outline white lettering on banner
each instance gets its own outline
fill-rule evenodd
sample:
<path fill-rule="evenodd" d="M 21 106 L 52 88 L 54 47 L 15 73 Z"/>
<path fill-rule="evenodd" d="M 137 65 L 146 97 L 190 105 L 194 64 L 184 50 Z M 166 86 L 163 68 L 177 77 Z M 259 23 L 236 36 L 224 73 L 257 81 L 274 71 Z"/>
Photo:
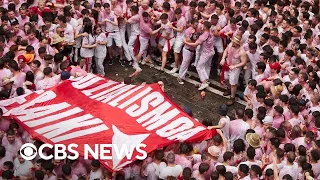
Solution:
<path fill-rule="evenodd" d="M 61 110 L 70 107 L 70 104 L 64 102 L 62 103 L 49 105 L 36 107 L 22 110 L 18 113 L 13 114 L 16 115 L 22 122 L 41 117 L 48 115 Z M 43 124 L 43 122 L 39 123 L 42 124 Z"/>
<path fill-rule="evenodd" d="M 36 98 L 29 102 L 18 107 L 12 109 L 6 112 L 3 116 L 15 115 L 21 113 L 19 112 L 27 109 L 27 108 L 32 106 L 36 104 L 37 103 L 42 103 L 53 99 L 57 96 L 56 95 L 53 91 L 47 91 L 45 92 Z"/>
<path fill-rule="evenodd" d="M 49 139 L 58 136 L 67 132 L 73 129 L 100 124 L 104 124 L 102 120 L 97 118 L 93 119 L 91 118 L 95 118 L 92 115 L 88 114 L 85 115 L 81 116 L 67 120 L 51 125 L 41 128 L 36 130 L 37 133 L 41 134 L 45 137 Z"/>
<path fill-rule="evenodd" d="M 29 127 L 33 127 L 41 125 L 47 123 L 52 122 L 74 115 L 83 111 L 81 108 L 77 107 L 67 110 L 71 105 L 65 102 L 60 103 L 56 104 L 47 105 L 31 108 L 30 107 L 38 103 L 44 103 L 53 99 L 57 96 L 53 91 L 47 91 L 31 101 L 18 107 L 12 109 L 6 112 L 5 116 L 14 115 L 21 121 L 25 123 Z M 101 119 L 95 118 L 89 114 L 87 114 L 64 121 L 56 122 L 58 123 L 34 130 L 38 133 L 49 139 L 55 143 L 62 141 L 71 139 L 104 131 L 109 129 L 103 122 Z M 64 134 L 69 131 L 76 128 L 80 128 L 80 126 L 84 129 L 67 134 Z M 96 124 L 96 126 L 88 128 L 84 128 L 83 127 L 91 126 Z M 59 111 L 63 112 L 55 113 Z"/>
<path fill-rule="evenodd" d="M 137 117 L 141 115 L 147 111 L 149 106 L 149 104 L 153 107 L 155 107 L 162 103 L 164 101 L 164 97 L 158 92 L 151 92 L 153 93 L 149 94 L 141 100 L 141 105 L 139 109 L 139 105 L 135 104 L 131 106 L 126 109 L 126 113 L 130 115 L 132 117 Z"/>
<path fill-rule="evenodd" d="M 49 116 L 36 120 L 29 121 L 24 124 L 28 125 L 30 127 L 34 127 L 43 124 L 58 120 L 78 113 L 84 111 L 81 108 L 77 107 L 72 109 L 71 109 L 60 113 Z M 68 107 L 71 105 L 67 104 L 69 105 Z"/>
<path fill-rule="evenodd" d="M 179 112 L 176 108 L 164 114 L 163 113 L 169 109 L 172 105 L 170 103 L 166 102 L 165 102 L 159 106 L 151 111 L 138 118 L 137 121 L 139 124 L 143 123 L 142 125 L 144 128 L 145 126 L 147 130 L 153 130 L 166 123 L 177 115 L 179 114 Z M 146 121 L 147 120 L 149 121 Z M 145 121 L 147 122 L 144 122 Z M 147 126 L 149 127 L 146 127 Z"/>
<path fill-rule="evenodd" d="M 159 136 L 168 138 L 170 140 L 185 140 L 189 138 L 199 132 L 205 130 L 205 128 L 201 126 L 194 127 L 194 124 L 192 120 L 186 117 L 181 117 L 177 119 L 173 119 L 180 113 L 178 109 L 175 108 L 169 111 L 168 110 L 173 106 L 168 102 L 167 102 L 162 94 L 158 92 L 152 92 L 153 89 L 150 86 L 142 90 L 145 86 L 137 86 L 121 84 L 115 86 L 110 88 L 110 86 L 115 83 L 108 81 L 109 85 L 103 85 L 82 91 L 86 96 L 90 96 L 91 99 L 94 99 L 103 103 L 107 103 L 111 106 L 121 109 L 127 108 L 125 110 L 128 115 L 132 117 L 138 118 L 136 121 L 144 127 L 149 131 L 156 130 L 156 132 Z M 91 80 L 95 77 L 89 76 L 91 77 L 86 77 L 78 81 L 82 81 L 73 83 L 80 84 L 86 84 L 85 88 L 86 87 L 93 83 L 98 82 Z M 118 105 L 120 101 L 126 98 L 138 90 L 142 91 Z M 141 104 L 132 104 L 139 100 L 141 97 Z M 108 86 L 109 88 L 108 90 L 100 91 Z M 77 88 L 84 88 L 84 86 L 74 86 Z M 99 91 L 96 95 L 95 92 Z"/>
<path fill-rule="evenodd" d="M 93 92 L 95 92 L 106 88 L 117 83 L 117 82 L 109 80 L 108 82 L 100 85 L 91 89 L 80 91 L 83 93 L 87 96 L 91 96 Z"/>
<path fill-rule="evenodd" d="M 97 76 L 93 74 L 88 74 L 81 79 L 72 83 L 71 83 L 74 88 L 79 89 L 83 89 L 88 87 L 101 80 L 105 80 L 104 78 Z"/>
<path fill-rule="evenodd" d="M 4 115 L 8 110 L 4 107 L 8 106 L 13 105 L 11 104 L 18 103 L 20 105 L 26 102 L 26 100 L 27 102 L 26 97 L 30 95 L 31 94 L 25 94 L 14 98 L 12 98 L 5 100 L 1 100 L 0 105 L 0 107 L 2 108 Z M 40 94 L 41 94 L 45 91 L 43 90 L 38 90 L 40 91 L 35 91 L 35 93 Z"/>
<path fill-rule="evenodd" d="M 128 100 L 121 104 L 122 105 L 116 106 L 121 109 L 122 109 L 126 107 L 136 101 L 142 97 L 146 95 L 153 90 L 151 89 L 153 88 L 149 87 L 145 89 L 144 90 Z"/>
<path fill-rule="evenodd" d="M 124 94 L 118 97 L 112 101 L 108 103 L 110 106 L 114 107 L 118 105 L 119 101 L 120 101 L 132 94 L 137 91 L 144 87 L 145 86 L 137 86 L 133 89 L 132 89 Z M 117 96 L 115 94 L 114 96 L 113 94 L 112 99 Z"/>
<path fill-rule="evenodd" d="M 5 100 L 3 100 L 0 102 L 0 106 L 3 111 L 4 115 L 8 110 L 4 107 L 11 105 L 15 103 L 22 104 L 26 102 L 26 101 L 25 97 L 28 95 L 21 95 L 23 96 L 18 96 L 18 97 Z"/>
<path fill-rule="evenodd" d="M 97 100 L 101 101 L 102 103 L 106 103 L 113 99 L 113 98 L 118 96 L 124 93 L 130 89 L 134 87 L 134 85 L 130 85 L 126 86 L 122 88 L 116 90 L 112 92 L 106 94 L 96 99 Z"/>
<path fill-rule="evenodd" d="M 125 87 L 125 84 L 119 84 L 111 88 L 101 92 L 92 96 L 90 96 L 91 99 L 95 99 L 99 101 L 103 100 L 104 99 L 103 96 L 104 95 L 116 90 L 120 90 L 119 89 L 121 90 L 124 85 Z M 102 99 L 101 97 L 102 95 Z"/>
<path fill-rule="evenodd" d="M 67 134 L 51 139 L 54 143 L 57 143 L 63 141 L 72 139 L 82 137 L 80 136 L 85 136 L 91 134 L 97 133 L 105 131 L 109 129 L 105 124 L 103 124 L 93 127 L 77 131 Z"/>
<path fill-rule="evenodd" d="M 205 130 L 205 128 L 201 126 L 197 126 L 197 127 L 181 132 L 174 135 L 170 137 L 167 138 L 170 140 L 186 140 L 193 136 L 194 135 L 200 132 L 201 131 Z"/>
<path fill-rule="evenodd" d="M 193 127 L 194 125 L 194 123 L 187 118 L 186 117 L 182 117 L 180 118 L 179 118 L 162 128 L 156 131 L 157 134 L 162 137 L 168 137 L 173 135 L 179 132 L 187 130 Z"/>

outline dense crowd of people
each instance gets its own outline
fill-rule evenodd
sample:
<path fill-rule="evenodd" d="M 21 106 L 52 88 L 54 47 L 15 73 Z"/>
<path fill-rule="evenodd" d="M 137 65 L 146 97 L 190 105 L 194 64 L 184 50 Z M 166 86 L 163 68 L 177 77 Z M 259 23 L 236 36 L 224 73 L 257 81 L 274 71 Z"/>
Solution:
<path fill-rule="evenodd" d="M 205 90 L 209 85 L 210 70 L 216 67 L 221 83 L 228 87 L 224 95 L 231 97 L 227 103 L 216 108 L 219 115 L 219 123 L 215 125 L 204 123 L 210 129 L 214 129 L 218 132 L 209 140 L 191 143 L 176 143 L 150 153 L 147 159 L 135 162 L 118 171 L 112 172 L 104 168 L 98 160 L 87 161 L 80 158 L 76 160 L 44 160 L 38 157 L 34 161 L 23 160 L 19 150 L 22 144 L 29 142 L 39 147 L 43 142 L 34 139 L 13 120 L 2 117 L 3 113 L 0 109 L 0 166 L 2 180 L 19 179 L 47 180 L 64 179 L 80 180 L 113 179 L 119 180 L 130 179 L 142 180 L 173 179 L 189 180 L 278 179 L 293 180 L 320 179 L 320 108 L 319 104 L 320 50 L 320 27 L 319 0 L 144 0 L 51 0 L 0 0 L 0 100 L 7 99 L 53 87 L 65 80 L 94 72 L 102 76 L 116 60 L 123 66 L 131 66 L 136 70 L 130 77 L 143 73 L 140 65 L 160 61 L 162 71 L 173 58 L 171 74 L 178 73 L 177 82 L 183 86 L 189 67 L 194 66 L 200 78 L 199 90 Z M 234 105 L 240 78 L 245 83 L 244 98 L 247 107 L 236 109 L 233 113 L 228 112 L 228 106 Z M 192 116 L 191 108 L 186 108 L 186 112 Z"/>

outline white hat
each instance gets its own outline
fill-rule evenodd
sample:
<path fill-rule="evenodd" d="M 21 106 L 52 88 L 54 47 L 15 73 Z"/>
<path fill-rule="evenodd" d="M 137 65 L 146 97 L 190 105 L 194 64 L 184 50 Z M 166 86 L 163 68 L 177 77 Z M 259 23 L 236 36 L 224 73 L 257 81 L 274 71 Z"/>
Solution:
<path fill-rule="evenodd" d="M 262 119 L 263 123 L 273 123 L 273 117 L 269 116 L 266 116 L 263 120 Z"/>

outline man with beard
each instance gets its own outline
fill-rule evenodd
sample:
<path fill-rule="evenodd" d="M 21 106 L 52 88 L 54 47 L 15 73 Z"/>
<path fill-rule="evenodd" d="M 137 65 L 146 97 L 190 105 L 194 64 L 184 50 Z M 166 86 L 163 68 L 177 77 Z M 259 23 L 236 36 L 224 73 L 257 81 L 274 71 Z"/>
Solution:
<path fill-rule="evenodd" d="M 239 36 L 234 36 L 236 37 L 232 38 L 232 43 L 230 43 L 224 52 L 223 55 L 220 65 L 224 67 L 222 67 L 222 72 L 221 76 L 225 75 L 225 79 L 228 79 L 231 87 L 230 89 L 228 88 L 226 92 L 222 95 L 227 96 L 231 94 L 230 100 L 227 103 L 228 106 L 233 105 L 235 102 L 235 97 L 237 89 L 238 82 L 241 69 L 247 62 L 247 56 L 245 50 L 241 47 L 240 43 L 241 41 L 241 37 Z"/>

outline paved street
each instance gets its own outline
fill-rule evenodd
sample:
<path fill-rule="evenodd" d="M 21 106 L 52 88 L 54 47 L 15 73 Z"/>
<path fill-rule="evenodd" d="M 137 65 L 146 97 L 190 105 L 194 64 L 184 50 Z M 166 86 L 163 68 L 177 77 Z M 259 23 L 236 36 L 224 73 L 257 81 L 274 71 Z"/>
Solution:
<path fill-rule="evenodd" d="M 165 92 L 169 97 L 171 99 L 181 107 L 189 106 L 192 110 L 195 118 L 199 119 L 201 121 L 206 121 L 214 124 L 218 123 L 219 117 L 218 119 L 217 108 L 221 103 L 226 103 L 228 99 L 215 93 L 222 93 L 214 88 L 207 88 L 210 90 L 206 90 L 206 97 L 202 100 L 200 95 L 200 91 L 198 91 L 194 80 L 191 80 L 192 83 L 187 82 L 183 85 L 179 84 L 174 76 L 167 73 L 162 73 L 153 67 L 146 65 L 140 67 L 144 70 L 143 71 L 133 79 L 134 84 L 141 84 L 142 82 L 151 83 L 155 83 L 159 81 L 163 81 L 165 85 Z M 132 67 L 121 67 L 117 61 L 112 66 L 106 65 L 106 77 L 113 80 L 119 81 L 123 81 L 123 78 L 128 76 L 135 71 Z M 244 106 L 238 103 L 237 103 L 230 107 L 229 114 L 231 115 L 233 110 L 240 107 Z"/>

